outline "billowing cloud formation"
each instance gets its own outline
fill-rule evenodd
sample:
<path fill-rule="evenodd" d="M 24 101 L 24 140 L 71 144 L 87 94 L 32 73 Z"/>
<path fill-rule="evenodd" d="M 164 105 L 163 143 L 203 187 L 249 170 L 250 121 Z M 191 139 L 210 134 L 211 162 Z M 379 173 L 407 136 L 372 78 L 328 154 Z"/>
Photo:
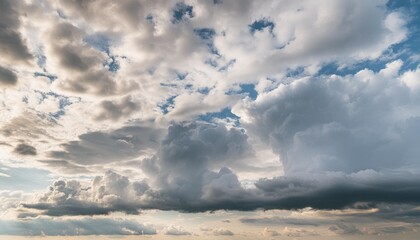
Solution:
<path fill-rule="evenodd" d="M 417 132 L 420 125 L 418 111 L 416 106 L 419 98 L 419 91 L 405 83 L 413 78 L 408 73 L 398 77 L 398 72 L 402 64 L 399 60 L 388 64 L 378 74 L 366 69 L 352 76 L 322 76 L 315 78 L 305 78 L 299 79 L 287 85 L 281 85 L 275 90 L 261 96 L 253 103 L 245 103 L 246 107 L 237 109 L 237 114 L 241 116 L 244 124 L 248 130 L 269 144 L 279 155 L 287 175 L 298 173 L 337 171 L 347 173 L 352 173 L 367 169 L 377 170 L 390 169 L 402 169 L 418 172 L 417 160 L 420 154 L 412 144 L 419 139 L 411 133 Z"/>
<path fill-rule="evenodd" d="M 104 215 L 114 211 L 123 211 L 129 213 L 138 213 L 138 207 L 135 202 L 139 192 L 141 193 L 149 188 L 146 183 L 140 182 L 131 183 L 128 178 L 117 174 L 113 172 L 108 172 L 102 177 L 96 177 L 90 185 L 84 186 L 78 181 L 57 181 L 50 187 L 49 191 L 38 199 L 39 203 L 30 203 L 22 205 L 25 207 L 43 210 L 43 214 L 52 216 L 71 215 Z"/>

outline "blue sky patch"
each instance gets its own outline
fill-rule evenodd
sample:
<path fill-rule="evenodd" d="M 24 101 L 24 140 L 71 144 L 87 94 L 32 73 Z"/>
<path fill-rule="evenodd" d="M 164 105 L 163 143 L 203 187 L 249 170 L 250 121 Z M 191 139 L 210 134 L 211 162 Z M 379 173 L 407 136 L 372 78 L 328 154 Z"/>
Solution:
<path fill-rule="evenodd" d="M 167 114 L 169 112 L 169 108 L 173 106 L 174 102 L 174 99 L 178 96 L 176 95 L 174 96 L 172 96 L 168 98 L 164 104 L 160 106 L 160 110 L 161 109 L 163 114 Z"/>
<path fill-rule="evenodd" d="M 223 119 L 227 118 L 231 118 L 237 120 L 239 120 L 239 117 L 231 112 L 231 108 L 227 107 L 218 112 L 213 112 L 204 114 L 199 116 L 198 119 L 199 120 L 203 121 L 210 122 L 215 118 Z"/>
<path fill-rule="evenodd" d="M 252 34 L 253 34 L 257 31 L 262 31 L 267 28 L 271 34 L 275 26 L 275 24 L 267 19 L 268 18 L 262 18 L 262 19 L 254 21 L 253 23 L 248 25 L 249 29 L 251 33 Z"/>
<path fill-rule="evenodd" d="M 70 99 L 69 97 L 52 92 L 48 92 L 34 91 L 40 93 L 42 97 L 41 102 L 45 100 L 48 96 L 51 96 L 59 99 L 59 109 L 57 112 L 51 113 L 50 112 L 50 116 L 54 118 L 54 120 L 56 120 L 60 118 L 61 116 L 65 115 L 65 107 L 70 105 L 73 103 Z M 80 97 L 79 100 L 80 102 Z"/>
<path fill-rule="evenodd" d="M 193 30 L 195 34 L 201 38 L 201 39 L 206 40 L 212 40 L 214 38 L 215 34 L 215 33 L 214 29 L 210 28 L 198 28 Z"/>
<path fill-rule="evenodd" d="M 53 179 L 49 176 L 50 172 L 44 170 L 33 168 L 17 168 L 5 167 L 1 165 L 0 173 L 4 174 L 10 177 L 0 176 L 0 190 L 27 191 L 32 191 L 44 189 L 50 185 Z"/>
<path fill-rule="evenodd" d="M 97 50 L 105 53 L 108 55 L 108 59 L 102 64 L 111 72 L 116 72 L 120 69 L 120 65 L 118 64 L 117 57 L 110 52 L 111 43 L 112 43 L 111 39 L 105 35 L 100 33 L 95 33 L 97 34 L 90 35 L 86 37 L 83 39 L 86 43 L 90 45 Z"/>
<path fill-rule="evenodd" d="M 36 72 L 34 74 L 35 77 L 45 77 L 49 79 L 51 83 L 52 82 L 55 81 L 57 78 L 57 76 L 46 73 Z"/>
<path fill-rule="evenodd" d="M 217 48 L 215 47 L 214 42 L 214 37 L 216 34 L 215 30 L 211 28 L 197 28 L 193 30 L 196 35 L 204 42 L 205 42 L 207 46 L 210 53 L 220 56 L 220 54 Z"/>
<path fill-rule="evenodd" d="M 192 18 L 194 17 L 193 8 L 193 7 L 188 5 L 183 2 L 178 2 L 175 6 L 173 10 L 172 23 L 174 24 L 178 23 L 187 17 Z"/>
<path fill-rule="evenodd" d="M 240 87 L 241 87 L 241 91 L 238 93 L 247 93 L 250 98 L 254 100 L 257 98 L 258 94 L 256 90 L 255 89 L 255 85 L 253 84 L 241 84 Z"/>

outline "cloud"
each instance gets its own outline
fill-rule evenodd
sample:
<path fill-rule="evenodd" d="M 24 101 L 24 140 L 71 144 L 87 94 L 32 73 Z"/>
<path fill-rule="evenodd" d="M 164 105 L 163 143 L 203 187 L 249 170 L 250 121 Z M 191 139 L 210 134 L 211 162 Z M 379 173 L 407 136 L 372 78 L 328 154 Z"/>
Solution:
<path fill-rule="evenodd" d="M 186 123 L 184 124 L 174 124 L 169 127 L 167 135 L 163 140 L 158 153 L 152 158 L 143 160 L 141 167 L 146 174 L 151 179 L 151 184 L 154 188 L 161 189 L 160 198 L 150 202 L 151 207 L 156 207 L 163 206 L 168 208 L 183 209 L 194 211 L 194 206 L 207 208 L 201 202 L 227 200 L 234 195 L 242 195 L 243 191 L 237 177 L 227 166 L 234 165 L 236 161 L 240 161 L 248 155 L 253 153 L 245 134 L 238 129 L 233 128 L 228 129 L 223 125 L 216 125 L 196 123 Z M 180 202 L 190 202 L 189 206 L 185 208 Z M 221 169 L 215 173 L 213 169 Z"/>
<path fill-rule="evenodd" d="M 152 235 L 156 234 L 156 230 L 151 226 L 141 224 L 136 221 L 114 218 L 92 218 L 70 219 L 60 219 L 39 218 L 24 221 L 16 220 L 0 220 L 0 234 L 4 235 L 21 236 L 72 236 L 95 235 Z"/>
<path fill-rule="evenodd" d="M 182 227 L 168 226 L 170 227 L 166 227 L 163 231 L 164 234 L 167 235 L 181 236 L 184 235 L 191 235 L 191 233 L 181 228 Z"/>
<path fill-rule="evenodd" d="M 136 102 L 130 97 L 126 97 L 118 101 L 110 101 L 106 100 L 101 102 L 100 105 L 100 111 L 96 117 L 95 115 L 95 120 L 104 120 L 108 119 L 111 120 L 116 121 L 123 117 L 127 117 L 136 112 L 140 112 L 140 105 Z"/>
<path fill-rule="evenodd" d="M 284 235 L 290 237 L 302 237 L 315 236 L 319 236 L 319 233 L 311 229 L 297 228 L 285 227 L 282 231 L 282 235 Z"/>
<path fill-rule="evenodd" d="M 43 215 L 55 216 L 70 215 L 106 215 L 112 212 L 118 211 L 130 214 L 137 214 L 140 209 L 139 198 L 149 187 L 146 182 L 142 181 L 138 182 L 130 182 L 128 178 L 108 170 L 104 176 L 96 176 L 91 183 L 86 183 L 80 182 L 75 180 L 67 181 L 60 180 L 55 182 L 50 186 L 49 191 L 40 196 L 34 203 L 24 203 L 22 206 L 29 209 L 36 209 L 41 210 Z"/>
<path fill-rule="evenodd" d="M 0 48 L 2 51 L 2 57 L 1 61 L 5 61 L 7 59 L 8 63 L 16 62 L 25 63 L 29 63 L 33 57 L 19 31 L 19 28 L 21 24 L 20 19 L 22 14 L 19 9 L 22 4 L 21 2 L 11 1 L 2 1 L 0 9 L 0 15 L 2 16 L 0 19 Z"/>
<path fill-rule="evenodd" d="M 337 223 L 334 225 L 329 227 L 329 230 L 337 234 L 342 235 L 359 235 L 363 233 L 358 229 L 358 228 L 351 224 Z"/>
<path fill-rule="evenodd" d="M 266 228 L 265 227 L 262 233 L 263 236 L 273 237 L 282 235 L 277 231 L 272 229 Z"/>
<path fill-rule="evenodd" d="M 33 156 L 37 155 L 37 151 L 36 148 L 30 145 L 24 143 L 20 143 L 22 144 L 18 144 L 13 151 L 21 155 L 29 155 Z"/>
<path fill-rule="evenodd" d="M 12 71 L 8 69 L 1 66 L 0 67 L 0 84 L 4 86 L 6 86 L 15 85 L 17 82 L 17 75 Z"/>
<path fill-rule="evenodd" d="M 240 221 L 242 223 L 257 225 L 286 225 L 307 226 L 317 226 L 321 225 L 325 223 L 323 220 L 318 219 L 312 220 L 314 219 L 303 219 L 287 217 L 265 217 L 261 218 L 241 218 Z"/>
<path fill-rule="evenodd" d="M 54 159 L 67 160 L 73 163 L 84 165 L 101 164 L 124 160 L 130 160 L 142 155 L 142 151 L 156 147 L 161 133 L 159 129 L 137 126 L 127 126 L 108 132 L 101 132 L 101 131 L 85 133 L 79 136 L 79 140 L 60 144 L 63 150 L 51 151 L 49 152 L 49 156 Z"/>
<path fill-rule="evenodd" d="M 69 162 L 70 161 L 62 160 L 53 160 L 49 159 L 51 160 L 39 160 L 39 161 L 47 166 L 55 172 L 58 172 L 66 174 L 80 174 L 89 173 L 89 169 L 88 171 L 84 166 L 74 164 Z"/>
<path fill-rule="evenodd" d="M 45 215 L 84 215 L 107 214 L 114 211 L 122 211 L 128 213 L 136 213 L 140 209 L 177 210 L 191 212 L 207 211 L 224 209 L 235 210 L 276 209 L 301 209 L 309 207 L 316 209 L 338 209 L 366 207 L 371 208 L 381 204 L 416 204 L 420 198 L 420 190 L 417 183 L 420 178 L 417 172 L 411 172 L 407 170 L 362 170 L 352 173 L 319 171 L 308 174 L 304 171 L 269 179 L 259 179 L 252 188 L 244 188 L 238 179 L 237 174 L 228 168 L 243 160 L 247 156 L 254 153 L 247 140 L 248 136 L 239 129 L 233 128 L 228 129 L 222 124 L 190 123 L 177 124 L 173 123 L 169 128 L 166 136 L 162 138 L 158 150 L 154 156 L 142 160 L 139 166 L 147 177 L 145 180 L 132 182 L 126 177 L 114 172 L 107 172 L 104 177 L 97 177 L 91 184 L 74 181 L 57 181 L 45 195 L 34 203 L 26 203 L 24 207 L 42 210 Z M 138 131 L 139 136 L 143 136 L 143 128 L 124 128 L 110 133 L 94 133 L 83 137 L 81 141 L 65 147 L 67 151 L 77 157 L 68 157 L 71 162 L 88 165 L 138 156 L 130 150 L 139 148 L 143 138 L 137 138 L 133 131 Z M 289 220 L 283 223 L 298 225 L 311 225 L 311 222 Z M 118 152 L 114 153 L 115 142 L 121 142 Z M 92 154 L 94 150 L 103 155 Z M 293 131 L 291 126 L 288 131 Z"/>
<path fill-rule="evenodd" d="M 360 71 L 354 75 L 338 76 L 304 77 L 289 84 L 280 85 L 277 89 L 260 96 L 255 102 L 245 103 L 246 107 L 234 108 L 234 113 L 241 117 L 242 122 L 249 133 L 258 137 L 271 146 L 273 150 L 278 153 L 286 174 L 337 171 L 348 173 L 356 172 L 367 169 L 379 170 L 384 169 L 401 169 L 416 165 L 414 156 L 420 155 L 411 145 L 414 136 L 408 134 L 418 128 L 418 114 L 415 107 L 418 96 L 418 91 L 409 88 L 397 74 L 402 62 L 398 60 L 390 63 L 377 74 L 367 69 Z M 401 114 L 402 110 L 409 114 Z"/>
<path fill-rule="evenodd" d="M 232 231 L 225 229 L 217 229 L 213 231 L 213 235 L 218 236 L 234 236 L 234 233 Z"/>

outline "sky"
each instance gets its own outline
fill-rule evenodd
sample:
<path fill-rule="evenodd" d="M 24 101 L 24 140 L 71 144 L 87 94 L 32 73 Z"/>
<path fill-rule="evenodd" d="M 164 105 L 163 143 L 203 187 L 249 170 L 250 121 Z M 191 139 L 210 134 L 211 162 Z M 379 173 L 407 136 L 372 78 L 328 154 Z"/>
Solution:
<path fill-rule="evenodd" d="M 420 236 L 420 48 L 420 0 L 280 0 L 276 1 L 236 0 L 143 0 L 0 0 L 0 239 L 211 239 L 394 240 L 415 240 Z"/>

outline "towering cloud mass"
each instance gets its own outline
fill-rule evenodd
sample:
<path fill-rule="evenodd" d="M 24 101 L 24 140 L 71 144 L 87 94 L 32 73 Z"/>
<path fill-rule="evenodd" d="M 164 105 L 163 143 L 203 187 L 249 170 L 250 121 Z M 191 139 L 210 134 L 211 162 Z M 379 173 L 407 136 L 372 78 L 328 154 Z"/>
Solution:
<path fill-rule="evenodd" d="M 0 235 L 130 235 L 150 234 L 194 236 L 200 234 L 215 237 L 318 237 L 322 235 L 363 235 L 396 234 L 416 231 L 419 217 L 417 206 L 420 202 L 420 151 L 418 147 L 420 128 L 420 77 L 418 44 L 419 4 L 414 1 L 375 0 L 367 1 L 332 0 L 272 1 L 160 1 L 99 1 L 8 0 L 0 2 L 0 179 L 0 186 L 15 185 L 0 192 Z M 215 217 L 203 212 L 220 210 L 254 211 L 227 213 L 222 226 Z M 184 221 L 189 221 L 194 217 L 177 218 L 172 211 L 193 213 L 201 218 L 196 223 L 179 226 Z M 259 232 L 249 236 L 239 227 L 253 225 Z M 395 226 L 374 224 L 388 218 Z M 163 213 L 153 210 L 164 210 L 166 215 L 158 221 L 153 217 Z M 209 218 L 213 227 L 200 225 Z M 287 216 L 268 216 L 277 212 Z M 371 225 L 362 227 L 360 221 Z"/>

